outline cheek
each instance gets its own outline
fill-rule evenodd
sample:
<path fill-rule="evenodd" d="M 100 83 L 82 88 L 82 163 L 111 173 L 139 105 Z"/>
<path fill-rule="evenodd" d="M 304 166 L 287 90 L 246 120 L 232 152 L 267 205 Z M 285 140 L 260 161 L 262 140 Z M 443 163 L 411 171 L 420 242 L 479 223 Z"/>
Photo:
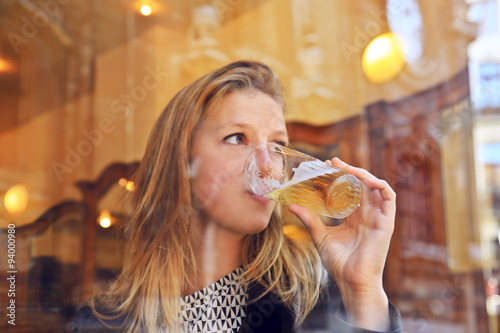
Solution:
<path fill-rule="evenodd" d="M 203 209 L 210 205 L 217 197 L 220 190 L 216 183 L 209 177 L 205 170 L 198 172 L 196 176 L 192 181 L 193 194 L 196 205 L 199 209 Z"/>
<path fill-rule="evenodd" d="M 243 167 L 236 161 L 230 161 L 226 163 L 210 164 L 199 163 L 205 167 L 199 167 L 196 176 L 193 180 L 193 192 L 199 208 L 205 208 L 209 206 L 219 198 L 240 188 L 242 183 L 242 171 Z"/>

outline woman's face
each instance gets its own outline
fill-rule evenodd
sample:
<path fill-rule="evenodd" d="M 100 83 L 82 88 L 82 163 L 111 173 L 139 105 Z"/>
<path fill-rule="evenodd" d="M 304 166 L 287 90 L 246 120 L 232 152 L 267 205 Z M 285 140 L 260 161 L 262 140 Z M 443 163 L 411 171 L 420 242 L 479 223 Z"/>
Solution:
<path fill-rule="evenodd" d="M 192 186 L 196 203 L 205 217 L 204 221 L 233 234 L 244 235 L 257 233 L 266 228 L 275 205 L 273 201 L 251 194 L 246 188 L 243 181 L 243 172 L 245 161 L 252 148 L 267 142 L 274 142 L 286 145 L 288 140 L 283 112 L 279 104 L 268 95 L 256 90 L 242 90 L 226 95 L 219 106 L 210 116 L 203 120 L 194 135 L 191 160 L 191 168 Z"/>

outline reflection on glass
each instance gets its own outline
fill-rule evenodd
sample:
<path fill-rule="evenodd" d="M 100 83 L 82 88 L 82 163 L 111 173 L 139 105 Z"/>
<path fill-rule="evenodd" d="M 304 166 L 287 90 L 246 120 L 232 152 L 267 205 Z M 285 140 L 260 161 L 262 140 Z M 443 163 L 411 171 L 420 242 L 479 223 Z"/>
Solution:
<path fill-rule="evenodd" d="M 422 55 L 422 29 L 423 23 L 420 8 L 417 0 L 387 0 L 387 17 L 389 26 L 391 30 L 399 35 L 403 40 L 404 46 L 405 60 L 410 63 L 418 61 Z"/>

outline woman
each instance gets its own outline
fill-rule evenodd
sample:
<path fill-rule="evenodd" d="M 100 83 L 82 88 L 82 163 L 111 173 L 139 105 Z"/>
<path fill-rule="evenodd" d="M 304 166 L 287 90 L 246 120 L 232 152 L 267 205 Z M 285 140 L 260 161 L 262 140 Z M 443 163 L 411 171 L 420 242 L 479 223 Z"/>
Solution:
<path fill-rule="evenodd" d="M 326 227 L 317 215 L 296 204 L 287 208 L 300 218 L 310 232 L 314 245 L 295 242 L 285 237 L 279 216 L 275 211 L 275 203 L 247 191 L 243 183 L 243 165 L 251 149 L 267 141 L 288 145 L 284 114 L 285 108 L 280 83 L 272 71 L 263 63 L 240 61 L 228 65 L 204 76 L 181 90 L 166 107 L 153 128 L 144 157 L 135 178 L 135 189 L 131 203 L 132 213 L 126 229 L 128 238 L 126 258 L 122 273 L 106 295 L 98 297 L 79 309 L 74 325 L 74 331 L 104 331 L 115 326 L 119 331 L 260 332 L 291 332 L 314 306 L 325 286 L 325 270 L 335 282 L 342 299 L 335 325 L 338 332 L 401 331 L 399 313 L 388 300 L 382 286 L 382 273 L 393 229 L 395 210 L 395 195 L 387 183 L 362 170 L 333 159 L 332 164 L 359 178 L 363 185 L 361 205 L 340 227 Z"/>

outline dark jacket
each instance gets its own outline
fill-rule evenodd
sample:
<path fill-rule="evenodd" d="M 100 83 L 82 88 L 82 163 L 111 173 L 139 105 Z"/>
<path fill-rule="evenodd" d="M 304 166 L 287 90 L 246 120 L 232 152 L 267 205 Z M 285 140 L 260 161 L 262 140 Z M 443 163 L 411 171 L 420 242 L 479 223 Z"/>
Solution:
<path fill-rule="evenodd" d="M 280 302 L 279 297 L 273 294 L 267 294 L 255 302 L 251 302 L 247 305 L 246 316 L 240 328 L 239 333 L 289 333 L 294 331 L 294 314 Z M 93 313 L 89 305 L 83 304 L 78 309 L 74 320 L 68 327 L 68 332 L 95 332 L 103 333 L 120 332 L 120 329 L 112 329 L 103 324 Z M 346 322 L 345 312 L 337 289 L 335 285 L 331 289 L 329 302 L 330 308 L 328 312 L 336 312 L 331 324 L 332 328 L 332 333 L 367 333 L 372 331 L 363 329 L 353 326 Z M 389 305 L 391 325 L 391 330 L 385 333 L 402 332 L 401 318 L 399 312 L 391 302 Z M 249 300 L 254 299 L 263 292 L 259 286 L 255 285 L 249 288 Z M 111 327 L 123 327 L 125 318 L 119 318 L 105 322 Z"/>

